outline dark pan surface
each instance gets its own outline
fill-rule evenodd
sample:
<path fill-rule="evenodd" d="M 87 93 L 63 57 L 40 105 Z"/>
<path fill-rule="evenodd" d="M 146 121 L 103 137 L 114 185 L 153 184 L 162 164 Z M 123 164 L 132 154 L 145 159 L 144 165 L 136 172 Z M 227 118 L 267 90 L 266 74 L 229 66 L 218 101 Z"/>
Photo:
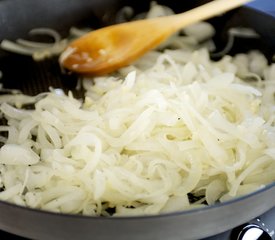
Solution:
<path fill-rule="evenodd" d="M 19 0 L 6 1 L 5 0 L 0 3 L 0 12 L 5 14 L 0 19 L 0 24 L 6 27 L 0 29 L 0 42 L 4 39 L 14 40 L 18 38 L 28 37 L 28 33 L 31 29 L 39 27 L 47 27 L 55 29 L 64 37 L 67 37 L 70 26 L 86 26 L 96 28 L 114 23 L 116 14 L 115 9 L 120 9 L 120 7 L 127 5 L 133 6 L 137 13 L 148 10 L 150 1 L 146 0 L 138 3 L 125 0 L 124 1 L 106 0 L 102 1 L 96 0 L 91 1 L 87 0 L 81 0 L 76 5 L 75 1 L 67 1 L 65 5 L 63 0 L 53 0 L 42 2 L 38 6 L 36 1 L 29 1 L 23 4 Z M 48 90 L 50 86 L 56 88 L 62 88 L 65 90 L 74 89 L 77 81 L 77 76 L 73 75 L 66 75 L 62 73 L 56 57 L 39 62 L 34 62 L 31 57 L 17 55 L 8 53 L 0 49 L 0 69 L 3 73 L 3 77 L 1 81 L 6 88 L 20 89 L 24 93 L 34 95 Z M 257 11 L 257 18 L 255 18 L 255 11 L 244 8 L 209 21 L 217 28 L 217 33 L 214 39 L 218 48 L 222 49 L 225 45 L 227 41 L 227 29 L 234 26 L 251 27 L 255 29 L 263 38 L 256 40 L 237 40 L 231 53 L 241 52 L 245 52 L 250 49 L 259 48 L 270 60 L 275 50 L 274 34 L 275 30 L 274 18 Z M 174 4 L 176 3 L 163 0 L 158 3 L 172 7 L 177 12 L 181 12 L 207 1 L 186 1 L 181 4 Z M 20 6 L 15 15 L 12 11 L 15 5 Z M 107 4 L 115 7 L 106 9 Z"/>
<path fill-rule="evenodd" d="M 223 232 L 259 215 L 275 206 L 273 199 L 275 198 L 275 183 L 253 194 L 219 205 L 202 209 L 150 217 L 110 218 L 87 217 L 72 215 L 62 215 L 19 207 L 8 203 L 0 202 L 0 229 L 34 239 L 143 239 L 196 239 Z M 132 5 L 138 13 L 147 10 L 150 2 L 145 0 L 140 2 L 127 0 L 122 1 L 108 0 L 49 0 L 45 1 L 31 0 L 26 1 L 18 0 L 1 0 L 0 5 L 0 41 L 5 38 L 13 40 L 19 37 L 26 37 L 29 30 L 36 27 L 52 27 L 66 37 L 71 26 L 85 26 L 98 27 L 114 23 L 116 10 L 125 5 Z M 61 71 L 56 58 L 49 59 L 41 62 L 35 62 L 29 57 L 12 54 L 0 50 L 0 70 L 4 73 L 1 81 L 5 87 L 18 89 L 27 94 L 33 95 L 48 90 L 50 86 L 67 90 L 75 88 L 77 80 L 76 75 L 64 75 Z M 227 40 L 227 29 L 233 26 L 251 27 L 261 35 L 261 39 L 243 42 L 239 39 L 230 53 L 245 52 L 250 49 L 259 48 L 270 60 L 275 51 L 275 18 L 248 8 L 241 8 L 209 21 L 216 27 L 218 33 L 215 40 L 219 48 L 223 48 Z M 182 1 L 175 1 L 163 0 L 157 2 L 170 6 L 179 13 L 205 1 L 190 0 Z"/>

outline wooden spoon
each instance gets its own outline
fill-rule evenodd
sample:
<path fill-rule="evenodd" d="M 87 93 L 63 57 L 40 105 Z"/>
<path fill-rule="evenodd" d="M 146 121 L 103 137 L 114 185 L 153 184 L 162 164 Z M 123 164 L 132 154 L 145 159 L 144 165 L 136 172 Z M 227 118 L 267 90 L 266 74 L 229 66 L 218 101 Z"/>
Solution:
<path fill-rule="evenodd" d="M 216 0 L 183 13 L 170 16 L 134 21 L 110 26 L 93 31 L 72 42 L 64 52 L 60 55 L 60 62 L 63 67 L 72 71 L 87 75 L 100 75 L 109 73 L 131 63 L 143 55 L 150 50 L 156 47 L 174 33 L 179 30 L 189 25 L 212 17 L 237 7 L 252 0 Z"/>

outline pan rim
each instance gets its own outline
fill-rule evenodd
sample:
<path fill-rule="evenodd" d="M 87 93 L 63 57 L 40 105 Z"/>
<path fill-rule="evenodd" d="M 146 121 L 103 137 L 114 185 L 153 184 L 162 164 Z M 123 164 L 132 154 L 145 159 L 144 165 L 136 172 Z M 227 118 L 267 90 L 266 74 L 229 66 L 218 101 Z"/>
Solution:
<path fill-rule="evenodd" d="M 77 219 L 82 219 L 99 220 L 97 221 L 105 220 L 109 221 L 134 220 L 154 219 L 175 217 L 186 216 L 203 212 L 210 212 L 227 206 L 236 204 L 257 196 L 266 192 L 269 190 L 275 189 L 275 182 L 272 182 L 257 190 L 252 192 L 229 200 L 224 202 L 219 203 L 212 205 L 207 205 L 202 207 L 186 210 L 172 212 L 156 214 L 141 215 L 125 216 L 110 216 L 106 217 L 98 216 L 92 216 L 77 214 L 63 213 L 59 213 L 45 210 L 37 208 L 32 208 L 15 204 L 7 201 L 0 200 L 0 208 L 2 204 L 3 205 L 10 208 L 15 208 L 18 210 L 27 211 L 31 212 L 35 214 L 41 214 L 56 217 L 70 218 Z M 275 205 L 275 201 L 273 206 L 268 209 L 272 209 Z"/>

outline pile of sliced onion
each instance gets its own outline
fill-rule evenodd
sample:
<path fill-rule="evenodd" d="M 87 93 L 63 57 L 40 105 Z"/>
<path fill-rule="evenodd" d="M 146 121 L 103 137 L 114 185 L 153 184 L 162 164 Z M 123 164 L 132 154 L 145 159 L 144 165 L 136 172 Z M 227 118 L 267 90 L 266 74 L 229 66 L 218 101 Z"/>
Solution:
<path fill-rule="evenodd" d="M 133 65 L 120 69 L 117 74 L 84 80 L 83 85 L 86 90 L 85 99 L 81 100 L 57 91 L 52 91 L 36 98 L 21 95 L 21 105 L 9 96 L 1 96 L 0 112 L 8 124 L 0 126 L 0 132 L 5 133 L 0 139 L 4 146 L 0 150 L 0 199 L 24 206 L 58 212 L 100 216 L 115 215 L 145 215 L 184 210 L 222 202 L 257 190 L 274 181 L 275 177 L 275 110 L 274 106 L 275 78 L 275 64 L 268 65 L 267 61 L 263 55 L 256 51 L 231 57 L 226 55 L 220 61 L 214 62 L 210 60 L 208 50 L 200 46 L 195 36 L 176 36 L 166 44 L 177 45 L 177 49 L 150 52 Z M 26 110 L 20 106 L 29 101 L 35 102 L 35 110 Z M 206 26 L 207 34 L 212 34 L 211 26 L 202 23 L 201 27 Z M 189 200 L 190 193 L 197 199 L 194 203 Z"/>

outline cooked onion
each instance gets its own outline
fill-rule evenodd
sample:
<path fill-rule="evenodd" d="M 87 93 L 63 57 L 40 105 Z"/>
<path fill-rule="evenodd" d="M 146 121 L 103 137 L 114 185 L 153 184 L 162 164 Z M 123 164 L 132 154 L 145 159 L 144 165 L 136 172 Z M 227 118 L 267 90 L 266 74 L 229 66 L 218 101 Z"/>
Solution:
<path fill-rule="evenodd" d="M 46 35 L 52 37 L 54 41 L 53 43 L 49 43 L 30 41 L 22 39 L 17 39 L 16 43 L 13 42 L 6 39 L 3 40 L 0 45 L 2 49 L 12 52 L 24 55 L 32 56 L 34 60 L 35 60 L 39 61 L 51 56 L 58 55 L 65 49 L 68 43 L 68 39 L 61 39 L 61 37 L 59 33 L 52 29 L 46 28 L 36 28 L 38 29 L 33 29 L 28 33 L 31 35 Z"/>
<path fill-rule="evenodd" d="M 26 110 L 13 106 L 15 102 L 8 103 L 7 99 L 2 99 L 0 110 L 8 124 L 0 127 L 1 132 L 7 133 L 7 137 L 2 139 L 5 145 L 0 149 L 0 186 L 3 190 L 0 194 L 0 199 L 25 206 L 58 212 L 101 216 L 116 215 L 142 215 L 184 210 L 203 206 L 205 201 L 209 205 L 228 200 L 259 189 L 275 180 L 275 112 L 274 103 L 275 81 L 275 64 L 268 65 L 263 55 L 258 52 L 224 57 L 218 62 L 211 61 L 207 49 L 201 48 L 197 41 L 176 50 L 152 51 L 133 65 L 120 69 L 115 76 L 106 76 L 83 80 L 83 85 L 86 90 L 85 99 L 81 100 L 75 99 L 72 94 L 66 95 L 59 91 L 52 91 L 35 100 L 35 110 Z M 247 82 L 246 75 L 256 76 L 260 81 Z M 197 199 L 191 202 L 190 195 Z M 178 41 L 183 37 L 173 37 Z"/>

